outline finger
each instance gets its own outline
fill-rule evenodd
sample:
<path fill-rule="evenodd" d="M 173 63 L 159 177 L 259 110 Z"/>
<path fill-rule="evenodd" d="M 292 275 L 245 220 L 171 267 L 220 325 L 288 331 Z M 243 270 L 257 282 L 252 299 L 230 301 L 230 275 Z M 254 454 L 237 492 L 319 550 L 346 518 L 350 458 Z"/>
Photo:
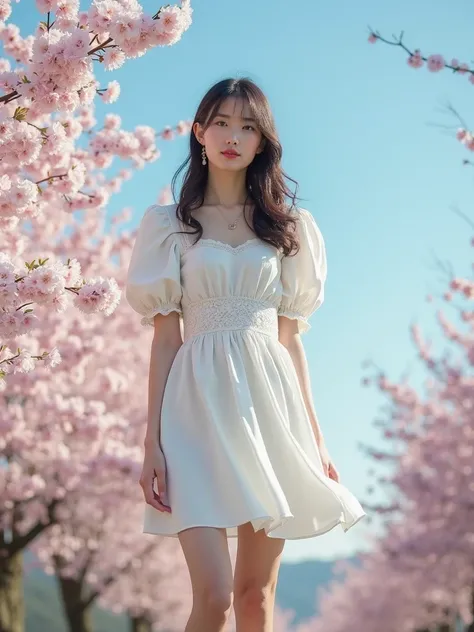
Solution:
<path fill-rule="evenodd" d="M 167 498 L 166 471 L 155 471 L 157 482 L 158 494 L 160 498 L 163 505 L 169 507 L 168 496 Z"/>
<path fill-rule="evenodd" d="M 331 478 L 337 482 L 339 482 L 339 474 L 335 467 L 331 464 L 330 468 L 330 472 Z"/>
<path fill-rule="evenodd" d="M 160 496 L 154 492 L 153 491 L 154 497 L 154 502 L 153 506 L 154 506 L 160 511 L 168 513 L 171 513 L 171 508 L 161 500 Z"/>
<path fill-rule="evenodd" d="M 160 498 L 156 492 L 152 489 L 152 493 L 145 493 L 145 499 L 146 503 L 158 510 L 158 511 L 171 513 L 171 509 L 167 506 L 162 503 Z"/>
<path fill-rule="evenodd" d="M 164 511 L 171 512 L 170 507 L 166 506 L 161 500 L 160 496 L 156 493 L 153 486 L 154 484 L 154 476 L 152 476 L 151 479 L 145 480 L 147 479 L 140 480 L 140 485 L 142 486 L 145 500 L 146 503 L 158 510 L 163 512 Z"/>

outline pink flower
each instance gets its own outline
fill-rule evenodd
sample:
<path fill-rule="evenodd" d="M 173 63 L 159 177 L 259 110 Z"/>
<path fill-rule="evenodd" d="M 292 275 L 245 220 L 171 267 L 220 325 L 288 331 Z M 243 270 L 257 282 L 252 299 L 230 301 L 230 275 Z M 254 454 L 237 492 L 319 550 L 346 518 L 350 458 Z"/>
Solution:
<path fill-rule="evenodd" d="M 371 43 L 376 43 L 377 39 L 378 39 L 376 35 L 373 33 L 371 33 L 368 38 L 368 42 Z"/>
<path fill-rule="evenodd" d="M 124 63 L 126 59 L 125 54 L 119 49 L 108 49 L 105 53 L 103 59 L 103 65 L 106 70 L 115 70 L 121 67 Z"/>
<path fill-rule="evenodd" d="M 55 12 L 57 8 L 59 0 L 36 0 L 36 6 L 39 12 L 42 13 Z"/>
<path fill-rule="evenodd" d="M 474 284 L 471 282 L 466 282 L 466 283 L 463 288 L 462 291 L 466 298 L 470 299 L 474 299 Z"/>
<path fill-rule="evenodd" d="M 167 126 L 163 129 L 163 130 L 160 135 L 163 140 L 172 140 L 174 136 L 173 130 L 171 127 Z"/>
<path fill-rule="evenodd" d="M 413 54 L 408 57 L 407 63 L 411 68 L 417 69 L 422 67 L 424 63 L 424 61 L 421 55 L 421 53 L 417 48 Z"/>
<path fill-rule="evenodd" d="M 449 286 L 452 290 L 457 291 L 462 287 L 463 283 L 461 279 L 452 279 Z"/>
<path fill-rule="evenodd" d="M 32 358 L 30 353 L 26 350 L 21 350 L 19 357 L 13 360 L 13 371 L 21 373 L 27 373 L 35 369 L 35 360 Z"/>
<path fill-rule="evenodd" d="M 54 348 L 50 350 L 48 354 L 44 359 L 44 366 L 47 368 L 53 368 L 59 364 L 60 364 L 62 359 L 59 351 L 55 346 Z"/>
<path fill-rule="evenodd" d="M 166 31 L 170 32 L 175 32 L 181 29 L 181 11 L 178 7 L 174 6 L 168 6 L 161 9 L 159 13 L 159 20 L 162 24 Z"/>
<path fill-rule="evenodd" d="M 120 94 L 120 85 L 116 80 L 109 82 L 109 83 L 105 92 L 101 93 L 101 98 L 104 103 L 111 103 L 115 102 L 118 98 Z"/>
<path fill-rule="evenodd" d="M 440 54 L 436 54 L 428 57 L 427 62 L 427 67 L 430 72 L 438 72 L 443 69 L 447 65 L 444 59 Z"/>

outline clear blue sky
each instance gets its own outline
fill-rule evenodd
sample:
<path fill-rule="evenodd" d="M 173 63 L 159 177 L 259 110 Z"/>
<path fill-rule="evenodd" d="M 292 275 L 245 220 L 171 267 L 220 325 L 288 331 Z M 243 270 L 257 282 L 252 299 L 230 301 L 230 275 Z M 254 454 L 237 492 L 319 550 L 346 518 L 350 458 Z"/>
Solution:
<path fill-rule="evenodd" d="M 361 387 L 362 361 L 369 356 L 395 379 L 410 366 L 415 372 L 417 365 L 407 327 L 415 320 L 436 340 L 437 330 L 432 307 L 424 302 L 426 293 L 443 291 L 442 275 L 434 269 L 433 254 L 452 263 L 458 274 L 469 274 L 468 227 L 451 209 L 454 205 L 471 215 L 472 170 L 460 164 L 468 154 L 453 138 L 457 122 L 442 109 L 450 101 L 466 119 L 472 104 L 474 85 L 445 71 L 436 75 L 408 68 L 404 51 L 380 43 L 368 45 L 368 24 L 388 38 L 404 29 L 406 46 L 470 62 L 474 7 L 467 1 L 434 4 L 428 0 L 382 3 L 375 0 L 320 2 L 304 0 L 291 4 L 278 0 L 194 1 L 194 23 L 178 45 L 168 49 L 156 49 L 114 73 L 98 73 L 100 81 L 119 80 L 123 94 L 115 104 L 97 107 L 99 122 L 106 111 L 120 113 L 125 130 L 144 123 L 159 128 L 192 117 L 199 100 L 211 84 L 227 76 L 249 76 L 265 90 L 272 105 L 284 151 L 283 167 L 300 185 L 301 204 L 314 214 L 326 239 L 329 269 L 325 304 L 313 318 L 313 329 L 304 337 L 317 411 L 330 450 L 345 483 L 363 502 L 370 479 L 366 472 L 371 465 L 357 446 L 361 442 L 376 445 L 379 439 L 371 424 L 385 400 L 374 390 Z M 161 144 L 163 158 L 137 174 L 111 202 L 110 214 L 128 205 L 134 208 L 134 226 L 187 154 L 188 138 Z M 361 523 L 346 535 L 338 529 L 317 539 L 286 543 L 286 560 L 339 557 L 364 545 L 365 526 Z M 30 34 L 36 15 L 23 1 L 15 7 L 14 21 L 20 25 L 23 35 Z M 144 9 L 153 14 L 160 4 L 143 0 Z"/>

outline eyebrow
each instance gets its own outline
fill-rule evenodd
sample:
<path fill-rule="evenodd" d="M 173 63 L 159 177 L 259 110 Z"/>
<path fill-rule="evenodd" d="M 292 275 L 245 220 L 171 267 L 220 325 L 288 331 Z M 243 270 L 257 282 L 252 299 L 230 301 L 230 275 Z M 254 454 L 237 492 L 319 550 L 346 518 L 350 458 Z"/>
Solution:
<path fill-rule="evenodd" d="M 214 116 L 218 117 L 216 116 L 227 118 L 231 118 L 230 115 L 225 114 L 223 113 L 219 113 L 219 112 Z M 241 116 L 242 120 L 256 122 L 254 118 L 250 117 L 242 117 Z"/>

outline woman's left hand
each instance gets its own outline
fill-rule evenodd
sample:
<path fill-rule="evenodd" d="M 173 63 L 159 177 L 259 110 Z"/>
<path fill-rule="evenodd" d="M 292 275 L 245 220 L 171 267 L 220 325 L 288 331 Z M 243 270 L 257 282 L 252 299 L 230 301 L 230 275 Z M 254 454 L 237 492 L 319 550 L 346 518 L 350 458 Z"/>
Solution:
<path fill-rule="evenodd" d="M 340 480 L 338 471 L 332 462 L 325 444 L 322 439 L 318 444 L 320 454 L 325 475 L 327 476 L 336 482 Z"/>

